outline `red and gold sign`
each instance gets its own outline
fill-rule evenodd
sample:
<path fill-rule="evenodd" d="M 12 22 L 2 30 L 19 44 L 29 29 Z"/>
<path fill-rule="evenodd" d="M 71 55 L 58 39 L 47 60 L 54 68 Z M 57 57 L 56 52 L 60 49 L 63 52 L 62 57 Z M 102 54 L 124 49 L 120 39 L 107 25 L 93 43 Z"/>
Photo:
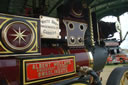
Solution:
<path fill-rule="evenodd" d="M 23 74 L 27 74 L 24 76 L 27 78 L 23 78 L 26 80 L 24 80 L 26 83 L 30 83 L 43 81 L 52 79 L 61 77 L 74 74 L 75 72 L 75 61 L 74 56 L 68 56 L 68 58 L 66 57 L 67 58 L 63 57 L 56 58 L 50 59 L 52 58 L 42 59 L 37 60 L 39 59 L 34 60 L 36 59 L 34 59 L 29 61 L 27 59 L 24 63 L 24 66 L 26 66 L 24 70 L 25 73 Z"/>

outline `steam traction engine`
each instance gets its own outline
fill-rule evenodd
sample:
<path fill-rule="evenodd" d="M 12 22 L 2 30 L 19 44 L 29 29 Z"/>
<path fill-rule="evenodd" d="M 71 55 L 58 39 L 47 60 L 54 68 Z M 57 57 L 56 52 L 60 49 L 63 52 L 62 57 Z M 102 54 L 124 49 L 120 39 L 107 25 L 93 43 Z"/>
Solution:
<path fill-rule="evenodd" d="M 76 0 L 66 1 L 58 5 L 57 5 L 57 0 L 53 0 L 56 4 L 54 7 L 52 7 L 53 3 L 48 0 L 36 0 L 40 1 L 41 5 L 34 0 L 33 1 L 29 0 L 25 3 L 25 7 L 21 5 L 15 9 L 16 6 L 16 0 L 13 4 L 10 0 L 10 8 L 3 11 L 1 8 L 0 21 L 0 35 L 1 33 L 0 40 L 0 85 L 45 85 L 43 84 L 52 85 L 101 85 L 101 82 L 99 76 L 106 62 L 106 59 L 108 55 L 108 48 L 103 44 L 99 44 L 102 39 L 99 39 L 99 34 L 96 17 L 94 12 L 93 14 L 90 9 L 85 2 Z M 123 70 L 122 75 L 128 68 L 122 67 Z M 22 15 L 20 10 L 22 10 L 25 16 L 17 16 Z M 23 3 L 26 1 L 18 1 L 17 3 Z M 112 85 L 110 80 L 109 81 L 108 85 Z M 52 6 L 47 7 L 49 3 Z M 113 75 L 112 77 L 109 79 L 113 78 Z M 35 3 L 37 6 L 36 8 Z M 117 85 L 119 84 L 112 84 Z M 24 7 L 24 9 L 21 8 Z"/>

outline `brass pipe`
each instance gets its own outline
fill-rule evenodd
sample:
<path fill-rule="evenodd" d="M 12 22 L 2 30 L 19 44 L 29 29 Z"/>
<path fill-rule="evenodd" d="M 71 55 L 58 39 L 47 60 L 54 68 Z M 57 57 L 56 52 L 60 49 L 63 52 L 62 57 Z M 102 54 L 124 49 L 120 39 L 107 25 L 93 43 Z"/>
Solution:
<path fill-rule="evenodd" d="M 89 24 L 91 35 L 91 45 L 94 46 L 95 45 L 94 40 L 93 28 L 92 19 L 91 8 L 89 6 Z"/>

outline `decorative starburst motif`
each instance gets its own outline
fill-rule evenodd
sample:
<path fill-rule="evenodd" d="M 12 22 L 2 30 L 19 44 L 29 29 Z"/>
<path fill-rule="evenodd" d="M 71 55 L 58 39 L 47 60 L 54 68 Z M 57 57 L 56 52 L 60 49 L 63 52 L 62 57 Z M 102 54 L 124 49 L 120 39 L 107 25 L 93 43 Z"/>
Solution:
<path fill-rule="evenodd" d="M 14 41 L 18 40 L 19 42 L 19 46 L 21 44 L 21 40 L 23 40 L 25 42 L 27 41 L 23 38 L 25 37 L 28 36 L 23 34 L 27 31 L 25 30 L 24 29 L 21 33 L 21 29 L 20 26 L 17 32 L 14 28 L 13 31 L 17 34 L 11 34 L 11 36 L 15 36 L 14 40 L 12 41 Z"/>

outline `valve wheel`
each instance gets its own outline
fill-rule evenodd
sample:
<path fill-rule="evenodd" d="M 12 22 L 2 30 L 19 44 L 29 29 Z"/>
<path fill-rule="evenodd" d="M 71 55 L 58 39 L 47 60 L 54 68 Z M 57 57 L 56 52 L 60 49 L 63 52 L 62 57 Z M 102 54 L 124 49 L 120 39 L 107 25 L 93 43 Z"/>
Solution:
<path fill-rule="evenodd" d="M 110 75 L 107 82 L 107 85 L 128 85 L 128 67 L 117 67 L 119 68 L 114 69 Z"/>

